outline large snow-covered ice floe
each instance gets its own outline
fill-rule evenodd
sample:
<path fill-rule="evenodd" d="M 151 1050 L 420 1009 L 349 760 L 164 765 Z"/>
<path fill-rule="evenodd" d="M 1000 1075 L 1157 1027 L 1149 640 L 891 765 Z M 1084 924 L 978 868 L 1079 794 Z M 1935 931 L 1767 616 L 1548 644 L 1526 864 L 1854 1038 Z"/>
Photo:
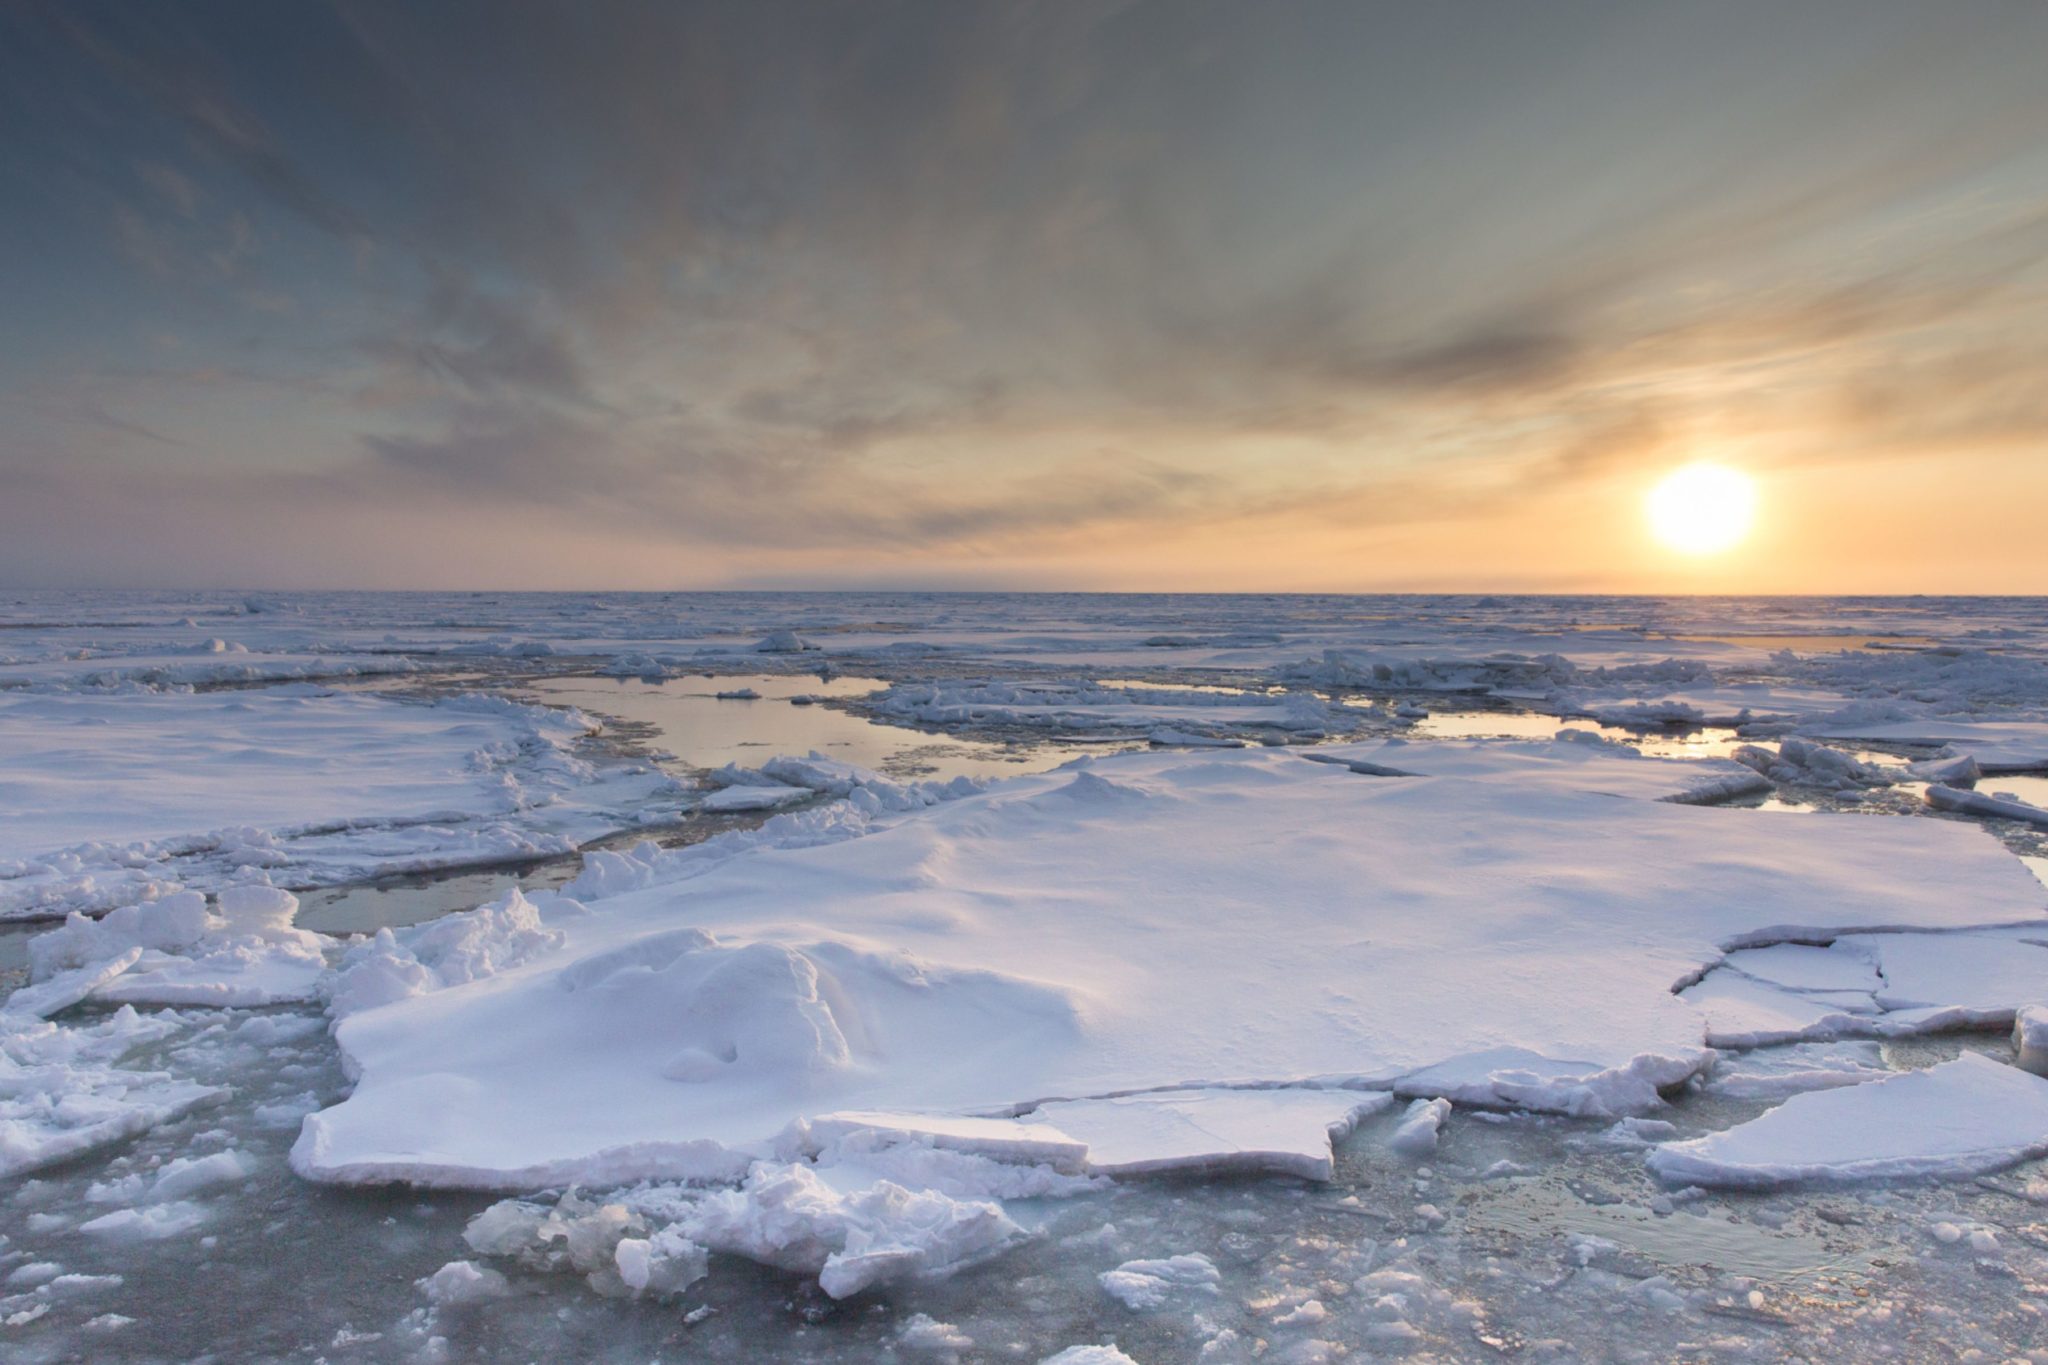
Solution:
<path fill-rule="evenodd" d="M 567 852 L 600 835 L 675 814 L 683 806 L 681 785 L 646 764 L 595 764 L 575 749 L 598 726 L 584 715 L 471 694 L 425 704 L 292 685 L 255 691 L 0 694 L 0 918 L 102 910 L 151 898 L 179 885 L 207 890 L 257 878 L 303 888 L 389 873 Z"/>
<path fill-rule="evenodd" d="M 668 854 L 604 855 L 569 890 L 590 912 L 540 918 L 562 941 L 484 978 L 400 998 L 341 1019 L 335 1034 L 359 1083 L 348 1101 L 308 1118 L 292 1162 L 313 1179 L 516 1189 L 682 1177 L 741 1178 L 797 1122 L 847 1111 L 882 1111 L 934 1132 L 966 1115 L 1060 1128 L 1058 1103 L 1167 1091 L 1317 1086 L 1592 1115 L 1639 1112 L 1712 1061 L 1702 1012 L 1673 992 L 1738 948 L 1879 932 L 2041 921 L 2041 884 L 1982 830 L 1945 822 L 1820 815 L 1798 819 L 1437 776 L 1388 781 L 1270 749 L 1127 755 L 1029 777 L 904 813 L 854 811 L 851 800 L 779 817 L 750 838 Z M 1076 1140 L 1117 1167 L 1188 1153 L 1185 1130 L 1154 1103 L 1072 1112 Z M 1269 1144 L 1255 1132 L 1195 1154 L 1222 1163 Z M 1287 1121 L 1328 1131 L 1348 1116 L 1335 1108 Z"/>

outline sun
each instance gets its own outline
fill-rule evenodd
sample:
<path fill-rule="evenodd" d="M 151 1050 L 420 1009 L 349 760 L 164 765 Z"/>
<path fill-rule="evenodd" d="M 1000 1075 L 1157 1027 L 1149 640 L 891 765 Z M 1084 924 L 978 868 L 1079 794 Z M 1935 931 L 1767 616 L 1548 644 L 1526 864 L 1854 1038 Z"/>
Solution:
<path fill-rule="evenodd" d="M 1749 532 L 1755 513 L 1756 490 L 1754 481 L 1743 472 L 1721 465 L 1703 462 L 1687 465 L 1669 474 L 1650 491 L 1645 505 L 1651 531 L 1665 546 L 1687 555 L 1708 555 L 1725 551 L 1740 543 Z"/>

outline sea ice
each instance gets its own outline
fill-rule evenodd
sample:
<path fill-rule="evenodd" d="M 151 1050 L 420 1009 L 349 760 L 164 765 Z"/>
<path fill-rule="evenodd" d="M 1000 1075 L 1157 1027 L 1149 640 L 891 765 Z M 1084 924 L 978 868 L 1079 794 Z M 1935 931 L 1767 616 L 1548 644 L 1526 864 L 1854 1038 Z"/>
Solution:
<path fill-rule="evenodd" d="M 1802 1182 L 1921 1177 L 1960 1177 L 1984 1173 L 2048 1151 L 2048 1079 L 1967 1052 L 1959 1058 L 1922 1071 L 1905 1072 L 1865 1084 L 1799 1094 L 1757 1118 L 1720 1133 L 1658 1147 L 1645 1159 L 1653 1173 L 1672 1185 L 1764 1187 Z"/>
<path fill-rule="evenodd" d="M 1132 754 L 1021 779 L 792 848 L 761 840 L 654 865 L 558 927 L 563 945 L 481 982 L 400 1000 L 343 1018 L 336 1035 L 360 1081 L 348 1101 L 309 1117 L 292 1161 L 312 1178 L 521 1188 L 679 1176 L 734 1178 L 793 1120 L 836 1110 L 1015 1114 L 1044 1101 L 1155 1089 L 1342 1082 L 1417 1096 L 1594 1114 L 1637 1112 L 1710 1060 L 1701 1015 L 1671 990 L 1740 946 L 1882 928 L 1942 928 L 2040 918 L 2040 884 L 1981 830 L 1938 822 L 1822 816 L 1795 820 L 1445 778 L 1381 781 L 1265 750 Z M 1565 986 L 1596 960 L 1598 990 Z"/>
<path fill-rule="evenodd" d="M 223 888 L 218 899 L 218 913 L 210 913 L 199 893 L 187 891 L 117 909 L 96 922 L 74 912 L 62 928 L 34 937 L 28 946 L 34 990 L 97 965 L 106 979 L 91 987 L 91 998 L 110 1003 L 192 1005 L 242 1007 L 297 1002 L 313 998 L 326 967 L 327 938 L 292 925 L 299 904 L 293 895 L 262 884 Z M 122 971 L 108 972 L 113 962 L 129 963 Z"/>
<path fill-rule="evenodd" d="M 226 1098 L 227 1091 L 158 1072 L 126 1069 L 118 1063 L 138 1046 L 164 1038 L 182 1027 L 174 1018 L 144 1017 L 127 1006 L 89 1023 L 59 1025 L 25 1013 L 0 1012 L 0 1179 L 55 1164 L 128 1140 L 157 1125 Z"/>
<path fill-rule="evenodd" d="M 257 691 L 0 694 L 0 908 L 0 919 L 73 910 L 98 911 L 159 895 L 179 884 L 211 891 L 257 875 L 289 885 L 329 884 L 385 873 L 574 850 L 581 842 L 681 810 L 683 787 L 646 764 L 593 764 L 573 751 L 598 726 L 586 716 L 484 696 L 454 696 L 427 704 L 292 685 Z"/>
<path fill-rule="evenodd" d="M 1703 804 L 1770 789 L 1770 783 L 1749 768 L 1727 760 L 1652 758 L 1637 749 L 1587 732 L 1566 729 L 1547 742 L 1445 741 L 1412 742 L 1398 738 L 1371 744 L 1328 745 L 1302 751 L 1302 758 L 1345 766 L 1363 774 L 1383 776 L 1438 776 L 1511 785 L 1532 792 L 1554 791 L 1585 792 L 1663 802 Z"/>

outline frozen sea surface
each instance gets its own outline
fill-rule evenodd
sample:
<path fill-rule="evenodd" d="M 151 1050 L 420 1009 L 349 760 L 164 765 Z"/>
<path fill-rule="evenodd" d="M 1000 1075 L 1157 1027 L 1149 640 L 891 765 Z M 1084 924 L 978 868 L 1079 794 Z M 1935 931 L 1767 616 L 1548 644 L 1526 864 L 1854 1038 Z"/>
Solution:
<path fill-rule="evenodd" d="M 28 925 L 0 939 L 0 992 L 41 972 L 0 1018 L 0 1157 L 33 1165 L 0 1185 L 0 1354 L 9 1359 L 1036 1359 L 1112 1345 L 1135 1361 L 1370 1358 L 2022 1360 L 2048 1340 L 2048 1179 L 2030 1114 L 2048 1084 L 2014 1068 L 2013 1017 L 2048 1000 L 2048 831 L 2002 812 L 2048 796 L 2048 604 L 2036 599 L 1583 599 L 919 595 L 29 594 L 0 605 L 0 902 L 37 913 L 174 905 L 30 948 Z M 550 979 L 616 1005 L 617 1039 L 582 1041 L 534 998 L 530 1091 L 564 1083 L 545 1048 L 567 1045 L 598 1088 L 533 1131 L 629 1135 L 633 1116 L 679 1102 L 677 1128 L 760 1163 L 696 1186 L 667 1158 L 494 1182 L 491 1193 L 323 1186 L 290 1173 L 309 1114 L 348 1124 L 399 1061 L 432 1059 L 482 1116 L 504 1101 L 445 1044 L 490 1005 Z M 312 984 L 308 1003 L 250 1011 L 148 1002 L 281 973 Z M 379 1128 L 396 1165 L 460 1166 L 479 1134 L 456 1123 L 430 1146 Z M 1499 920 L 1508 885 L 1555 897 L 1554 927 L 1527 940 Z M 588 969 L 658 920 L 714 940 Z M 1204 1016 L 1158 986 L 1204 960 L 1226 962 Z M 417 1046 L 343 1054 L 328 1031 L 371 1038 L 404 1019 Z M 885 996 L 907 987 L 950 1005 L 920 1034 Z M 644 971 L 680 1013 L 625 1008 Z"/>

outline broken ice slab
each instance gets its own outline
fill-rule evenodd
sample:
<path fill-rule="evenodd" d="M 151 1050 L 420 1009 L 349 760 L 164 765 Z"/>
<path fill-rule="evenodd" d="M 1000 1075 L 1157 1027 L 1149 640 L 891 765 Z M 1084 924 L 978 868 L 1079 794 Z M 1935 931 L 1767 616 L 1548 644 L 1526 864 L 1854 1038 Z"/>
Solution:
<path fill-rule="evenodd" d="M 1954 788 L 1937 784 L 1927 787 L 1925 798 L 1929 805 L 1940 810 L 1983 817 L 2018 821 L 2048 828 L 2048 810 L 2021 800 L 1973 790 Z"/>
<path fill-rule="evenodd" d="M 1114 1098 L 1055 1102 L 1039 1106 L 1030 1117 L 1085 1143 L 1087 1169 L 1098 1174 L 1124 1175 L 1170 1171 L 1274 1171 L 1316 1180 L 1329 1180 L 1333 1169 L 1332 1142 L 1350 1132 L 1359 1121 L 1392 1105 L 1392 1097 L 1384 1092 L 1292 1088 L 1284 1089 L 1208 1089 L 1150 1092 Z"/>
<path fill-rule="evenodd" d="M 1645 1159 L 1652 1172 L 1669 1184 L 1760 1188 L 1802 1183 L 1914 1177 L 1956 1178 L 1985 1173 L 2048 1152 L 2048 1080 L 1970 1052 L 1953 1061 L 1865 1084 L 1800 1094 L 1751 1121 L 1706 1137 L 1659 1146 Z"/>

